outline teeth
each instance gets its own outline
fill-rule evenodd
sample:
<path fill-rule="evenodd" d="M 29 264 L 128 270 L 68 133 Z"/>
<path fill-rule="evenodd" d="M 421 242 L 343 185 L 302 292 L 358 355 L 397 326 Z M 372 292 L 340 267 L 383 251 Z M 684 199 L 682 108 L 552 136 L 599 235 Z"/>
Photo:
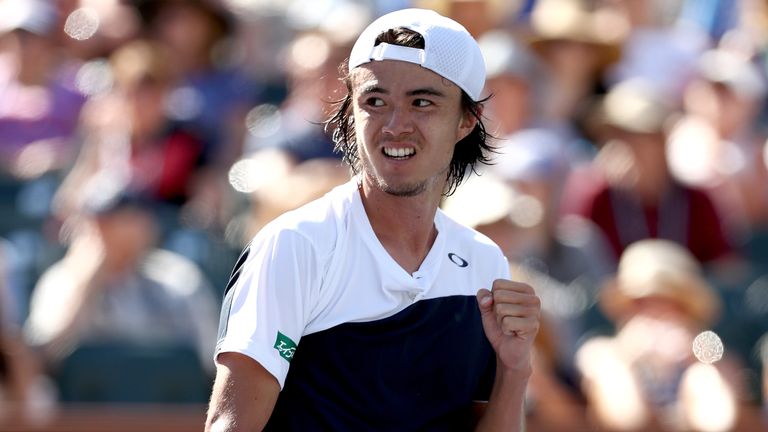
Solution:
<path fill-rule="evenodd" d="M 385 147 L 383 151 L 387 156 L 401 158 L 412 155 L 416 152 L 414 148 L 387 148 Z"/>

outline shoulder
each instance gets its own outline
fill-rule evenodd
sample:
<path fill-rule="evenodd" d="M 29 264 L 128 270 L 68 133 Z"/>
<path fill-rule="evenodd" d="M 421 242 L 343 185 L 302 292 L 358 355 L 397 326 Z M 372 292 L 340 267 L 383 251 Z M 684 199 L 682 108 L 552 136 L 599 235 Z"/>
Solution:
<path fill-rule="evenodd" d="M 452 239 L 464 243 L 483 250 L 496 251 L 501 252 L 495 242 L 485 235 L 474 229 L 457 221 L 441 210 L 438 210 L 438 214 L 439 222 L 443 231 L 450 235 Z"/>
<path fill-rule="evenodd" d="M 506 259 L 501 249 L 495 242 L 485 235 L 472 228 L 458 222 L 443 212 L 439 210 L 438 215 L 441 230 L 447 236 L 449 249 L 458 251 L 455 254 L 461 254 L 472 257 L 477 262 L 483 262 L 492 263 L 494 268 L 500 264 L 507 265 Z"/>
<path fill-rule="evenodd" d="M 357 193 L 353 182 L 349 182 L 335 188 L 323 196 L 296 209 L 284 213 L 265 225 L 254 237 L 249 244 L 251 248 L 288 241 L 298 245 L 304 245 L 312 248 L 320 255 L 332 251 L 339 235 L 347 227 L 352 207 L 353 193 Z"/>

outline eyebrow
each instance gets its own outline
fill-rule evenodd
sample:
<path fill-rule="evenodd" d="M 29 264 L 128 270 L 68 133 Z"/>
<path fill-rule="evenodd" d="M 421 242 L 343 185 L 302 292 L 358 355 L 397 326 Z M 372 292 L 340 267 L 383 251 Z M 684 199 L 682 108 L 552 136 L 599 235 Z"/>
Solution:
<path fill-rule="evenodd" d="M 431 87 L 426 87 L 407 91 L 405 96 L 417 96 L 424 95 L 438 97 L 444 97 L 447 95 L 441 91 Z M 375 84 L 370 84 L 372 85 L 365 86 L 360 89 L 360 94 L 380 93 L 385 94 L 389 94 L 389 91 Z"/>
<path fill-rule="evenodd" d="M 436 89 L 429 87 L 425 88 L 417 89 L 406 92 L 406 96 L 414 96 L 423 95 L 439 97 L 446 97 L 445 93 Z"/>

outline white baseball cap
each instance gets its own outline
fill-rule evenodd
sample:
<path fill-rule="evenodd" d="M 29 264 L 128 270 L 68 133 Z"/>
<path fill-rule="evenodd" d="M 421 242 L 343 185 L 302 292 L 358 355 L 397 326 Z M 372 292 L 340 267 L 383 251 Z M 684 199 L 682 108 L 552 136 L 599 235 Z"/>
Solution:
<path fill-rule="evenodd" d="M 431 10 L 411 8 L 395 11 L 378 18 L 363 31 L 352 48 L 348 64 L 349 70 L 371 61 L 394 60 L 404 61 L 420 65 L 453 82 L 475 101 L 480 100 L 486 77 L 485 62 L 478 44 L 468 31 L 460 24 Z M 375 46 L 376 38 L 382 33 L 397 27 L 402 27 L 419 33 L 425 41 L 425 48 L 421 49 L 381 43 Z"/>

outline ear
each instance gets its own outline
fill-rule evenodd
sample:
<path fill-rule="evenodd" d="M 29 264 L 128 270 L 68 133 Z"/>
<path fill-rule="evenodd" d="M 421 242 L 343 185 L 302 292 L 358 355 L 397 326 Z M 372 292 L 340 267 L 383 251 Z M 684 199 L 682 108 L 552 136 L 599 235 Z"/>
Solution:
<path fill-rule="evenodd" d="M 470 134 L 474 129 L 478 122 L 478 119 L 468 110 L 463 110 L 458 127 L 458 134 L 459 138 L 456 142 L 460 141 Z M 482 105 L 478 105 L 478 116 L 482 116 L 483 107 Z"/>

